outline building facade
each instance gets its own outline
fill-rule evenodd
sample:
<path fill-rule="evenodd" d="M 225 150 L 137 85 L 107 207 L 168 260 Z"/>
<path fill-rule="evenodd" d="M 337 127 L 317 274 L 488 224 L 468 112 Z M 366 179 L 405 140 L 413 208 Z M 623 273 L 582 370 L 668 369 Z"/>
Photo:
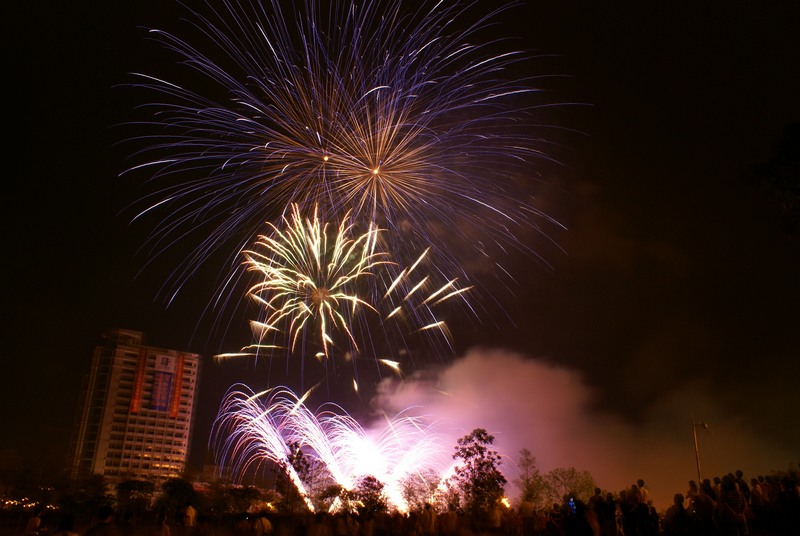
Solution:
<path fill-rule="evenodd" d="M 77 419 L 72 468 L 73 479 L 94 474 L 103 475 L 110 486 L 131 479 L 160 481 L 181 475 L 185 470 L 189 453 L 201 368 L 201 357 L 197 354 L 143 345 L 143 332 L 117 329 L 106 332 L 95 349 L 89 374 L 85 381 L 83 396 Z"/>

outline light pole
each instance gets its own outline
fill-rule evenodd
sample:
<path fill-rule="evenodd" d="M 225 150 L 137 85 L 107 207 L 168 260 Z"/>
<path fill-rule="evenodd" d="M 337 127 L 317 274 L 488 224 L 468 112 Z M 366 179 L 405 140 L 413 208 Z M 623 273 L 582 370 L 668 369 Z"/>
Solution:
<path fill-rule="evenodd" d="M 699 445 L 697 435 L 697 428 L 700 427 L 710 432 L 708 424 L 703 422 L 695 422 L 692 416 L 692 429 L 693 433 L 695 456 L 696 460 L 697 476 L 698 478 L 697 483 L 699 487 L 702 483 L 700 464 L 700 456 Z"/>

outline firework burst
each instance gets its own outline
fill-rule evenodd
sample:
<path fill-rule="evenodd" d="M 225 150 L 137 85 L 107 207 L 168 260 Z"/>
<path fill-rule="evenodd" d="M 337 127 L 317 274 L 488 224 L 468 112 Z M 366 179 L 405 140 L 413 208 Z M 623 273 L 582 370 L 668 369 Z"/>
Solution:
<path fill-rule="evenodd" d="M 292 202 L 315 203 L 326 220 L 372 221 L 391 232 L 385 237 L 397 257 L 410 259 L 433 243 L 451 273 L 460 268 L 459 248 L 443 246 L 448 240 L 483 250 L 487 242 L 527 249 L 515 231 L 541 216 L 515 184 L 531 176 L 532 160 L 543 157 L 528 96 L 536 92 L 530 81 L 510 75 L 528 56 L 510 47 L 507 39 L 492 38 L 486 31 L 510 5 L 479 14 L 476 3 L 424 2 L 417 9 L 406 9 L 399 0 L 380 0 L 356 4 L 346 0 L 308 1 L 285 10 L 281 1 L 225 0 L 189 15 L 199 36 L 196 44 L 156 29 L 150 35 L 177 56 L 187 75 L 199 77 L 193 84 L 142 74 L 135 85 L 158 95 L 152 104 L 140 107 L 145 114 L 131 140 L 142 144 L 129 171 L 144 171 L 157 187 L 143 199 L 139 217 L 153 212 L 158 221 L 152 235 L 153 253 L 165 252 L 174 241 L 195 239 L 193 252 L 172 275 L 178 285 L 220 247 L 235 257 L 251 243 L 265 221 L 274 221 Z"/>
<path fill-rule="evenodd" d="M 471 287 L 460 287 L 456 278 L 434 285 L 435 273 L 417 275 L 427 256 L 427 250 L 411 265 L 402 269 L 380 247 L 380 229 L 370 224 L 366 232 L 357 234 L 346 216 L 335 229 L 321 220 L 316 207 L 310 216 L 304 216 L 297 205 L 292 205 L 290 217 L 284 217 L 282 226 L 267 224 L 271 233 L 260 236 L 254 247 L 244 252 L 244 264 L 256 280 L 247 293 L 259 305 L 260 318 L 250 322 L 257 342 L 237 353 L 223 354 L 217 357 L 268 355 L 280 348 L 301 356 L 315 353 L 321 359 L 328 359 L 335 348 L 340 355 L 352 357 L 362 352 L 358 340 L 375 340 L 365 335 L 377 328 L 394 344 L 399 340 L 389 336 L 390 331 L 400 335 L 407 328 L 431 337 L 435 334 L 449 342 L 447 324 L 436 316 L 435 309 L 439 304 L 455 298 L 462 298 Z M 376 357 L 375 361 L 399 373 L 399 362 Z"/>
<path fill-rule="evenodd" d="M 359 307 L 373 308 L 370 304 L 353 292 L 363 279 L 372 277 L 377 268 L 388 263 L 384 254 L 374 252 L 378 229 L 372 226 L 366 233 L 354 238 L 350 238 L 351 227 L 343 220 L 330 244 L 326 225 L 321 222 L 315 209 L 313 218 L 303 219 L 296 204 L 292 205 L 291 221 L 284 220 L 288 228 L 285 232 L 270 224 L 273 236 L 260 236 L 255 249 L 245 251 L 247 269 L 257 273 L 260 281 L 249 289 L 249 295 L 259 302 L 267 312 L 266 322 L 259 322 L 260 337 L 286 321 L 291 339 L 291 349 L 294 350 L 299 336 L 310 319 L 318 319 L 320 339 L 324 354 L 328 355 L 329 345 L 333 342 L 328 329 L 338 329 L 346 334 L 353 346 L 358 347 L 349 327 L 348 317 L 354 316 Z"/>
<path fill-rule="evenodd" d="M 401 488 L 404 480 L 431 472 L 446 476 L 452 467 L 452 460 L 434 426 L 422 418 L 404 414 L 386 418 L 380 430 L 368 432 L 339 406 L 328 402 L 317 412 L 310 411 L 304 403 L 308 393 L 300 398 L 287 388 L 280 386 L 257 394 L 242 384 L 231 388 L 222 404 L 212 431 L 212 442 L 216 447 L 218 461 L 231 464 L 238 475 L 265 468 L 274 464 L 286 470 L 289 477 L 313 510 L 306 483 L 289 461 L 294 449 L 300 448 L 304 455 L 317 462 L 324 468 L 328 479 L 348 490 L 352 489 L 360 477 L 373 476 L 385 485 L 385 491 L 392 504 L 401 510 L 406 507 Z"/>

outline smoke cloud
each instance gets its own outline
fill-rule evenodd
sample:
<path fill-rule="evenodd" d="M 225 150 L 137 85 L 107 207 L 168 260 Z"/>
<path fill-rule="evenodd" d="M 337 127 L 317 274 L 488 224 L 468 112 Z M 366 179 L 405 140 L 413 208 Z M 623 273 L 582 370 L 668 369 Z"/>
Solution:
<path fill-rule="evenodd" d="M 476 428 L 486 428 L 495 438 L 495 448 L 505 457 L 501 468 L 509 481 L 506 490 L 510 497 L 516 497 L 519 491 L 513 483 L 518 476 L 515 464 L 523 447 L 531 450 L 542 473 L 560 467 L 570 467 L 589 471 L 603 491 L 618 492 L 643 479 L 659 511 L 667 507 L 675 493 L 686 493 L 689 480 L 698 479 L 692 426 L 693 416 L 701 416 L 709 428 L 697 427 L 702 478 L 711 478 L 741 469 L 747 478 L 788 468 L 792 456 L 778 448 L 765 446 L 733 416 L 725 414 L 699 385 L 683 385 L 650 407 L 643 422 L 631 423 L 616 415 L 597 409 L 596 394 L 579 372 L 516 353 L 494 349 L 471 349 L 465 356 L 438 370 L 420 372 L 402 381 L 384 380 L 372 405 L 381 412 L 398 413 L 412 408 L 441 424 L 454 448 L 456 440 Z"/>

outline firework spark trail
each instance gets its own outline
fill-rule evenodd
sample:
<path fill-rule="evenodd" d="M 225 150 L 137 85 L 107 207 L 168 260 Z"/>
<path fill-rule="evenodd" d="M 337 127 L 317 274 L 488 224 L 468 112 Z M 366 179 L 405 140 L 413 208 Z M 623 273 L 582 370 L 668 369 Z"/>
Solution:
<path fill-rule="evenodd" d="M 531 174 L 532 160 L 544 157 L 531 114 L 535 107 L 524 98 L 536 91 L 529 79 L 518 79 L 507 73 L 528 59 L 527 55 L 484 33 L 512 3 L 479 15 L 474 3 L 426 2 L 415 11 L 403 11 L 400 0 L 377 0 L 356 5 L 344 0 L 308 1 L 291 13 L 283 11 L 280 1 L 227 0 L 203 13 L 191 12 L 195 28 L 203 35 L 195 45 L 167 32 L 153 30 L 150 35 L 178 57 L 188 74 L 200 78 L 192 85 L 140 73 L 137 85 L 159 96 L 153 103 L 140 107 L 146 115 L 135 127 L 146 132 L 129 140 L 142 145 L 135 154 L 132 169 L 147 172 L 158 188 L 142 200 L 142 215 L 151 211 L 159 219 L 150 238 L 154 254 L 162 253 L 176 240 L 197 240 L 194 250 L 173 275 L 177 287 L 218 248 L 228 247 L 233 258 L 253 240 L 264 221 L 271 221 L 293 202 L 316 203 L 327 220 L 339 219 L 348 212 L 353 220 L 373 222 L 391 231 L 386 237 L 393 252 L 417 251 L 450 239 L 478 248 L 474 235 L 480 229 L 488 240 L 526 250 L 514 230 L 543 216 L 512 183 Z M 456 248 L 441 247 L 435 253 L 451 260 L 451 268 L 460 266 Z"/>
<path fill-rule="evenodd" d="M 297 205 L 292 205 L 290 217 L 285 217 L 282 228 L 269 223 L 270 234 L 261 236 L 253 248 L 245 252 L 245 266 L 254 274 L 255 280 L 248 293 L 259 305 L 262 316 L 250 322 L 256 342 L 236 353 L 220 354 L 220 358 L 269 354 L 283 347 L 291 354 L 305 356 L 315 347 L 321 349 L 317 357 L 328 358 L 335 347 L 341 356 L 361 353 L 357 335 L 367 335 L 378 325 L 388 334 L 390 325 L 400 332 L 407 326 L 418 332 L 435 332 L 449 343 L 449 332 L 445 322 L 437 318 L 434 310 L 440 303 L 459 298 L 465 304 L 464 294 L 472 287 L 460 287 L 456 278 L 439 285 L 434 284 L 436 274 L 417 275 L 428 255 L 426 249 L 410 267 L 401 269 L 378 245 L 379 228 L 371 225 L 366 233 L 356 235 L 345 217 L 336 229 L 322 221 L 315 208 L 307 218 Z M 367 353 L 370 358 L 400 374 L 400 363 Z M 284 347 L 279 342 L 288 339 L 289 344 Z"/>
<path fill-rule="evenodd" d="M 309 318 L 318 318 L 323 353 L 327 356 L 332 339 L 329 333 L 328 323 L 346 333 L 354 348 L 359 349 L 349 327 L 348 316 L 354 315 L 358 306 L 372 308 L 368 302 L 353 293 L 357 280 L 370 277 L 375 269 L 388 262 L 385 254 L 375 253 L 375 241 L 379 230 L 371 226 L 368 232 L 353 239 L 349 237 L 352 229 L 344 220 L 329 247 L 327 225 L 320 221 L 315 207 L 313 218 L 304 219 L 296 205 L 292 205 L 291 221 L 285 218 L 286 232 L 271 224 L 272 236 L 261 235 L 256 245 L 266 251 L 261 252 L 254 248 L 245 252 L 247 268 L 260 274 L 262 280 L 249 289 L 249 295 L 255 299 L 268 311 L 266 323 L 261 323 L 262 333 L 275 329 L 282 321 L 288 320 L 292 351 Z"/>
<path fill-rule="evenodd" d="M 305 455 L 322 463 L 336 483 L 349 490 L 364 476 L 373 476 L 385 484 L 385 491 L 392 504 L 402 510 L 406 507 L 401 490 L 403 479 L 432 470 L 437 474 L 446 476 L 452 468 L 452 460 L 434 426 L 422 418 L 401 414 L 392 418 L 387 417 L 383 428 L 377 432 L 367 432 L 349 415 L 337 405 L 329 403 L 324 406 L 332 408 L 313 413 L 289 388 L 278 387 L 257 394 L 244 385 L 236 385 L 229 390 L 216 419 L 212 433 L 212 443 L 216 444 L 219 462 L 232 462 L 235 471 L 240 476 L 264 463 L 275 463 L 287 468 L 291 479 L 301 493 L 306 494 L 305 484 L 289 462 L 290 450 L 299 446 Z"/>

